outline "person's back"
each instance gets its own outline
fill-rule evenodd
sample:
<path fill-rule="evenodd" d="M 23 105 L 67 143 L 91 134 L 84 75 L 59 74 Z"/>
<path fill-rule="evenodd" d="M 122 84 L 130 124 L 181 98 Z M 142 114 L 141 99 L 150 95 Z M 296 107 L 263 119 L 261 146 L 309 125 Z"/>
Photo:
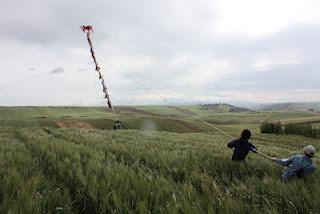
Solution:
<path fill-rule="evenodd" d="M 311 158 L 312 158 L 315 152 L 315 148 L 310 145 L 303 148 L 305 155 L 299 155 L 301 154 L 294 155 L 291 157 L 287 159 L 278 159 L 274 158 L 274 161 L 278 164 L 284 166 L 286 166 L 286 169 L 281 178 L 285 181 L 295 176 L 300 177 L 305 177 L 310 174 L 314 172 L 316 169 L 316 167 Z"/>
<path fill-rule="evenodd" d="M 251 151 L 255 152 L 256 151 L 256 147 L 252 144 L 249 142 L 250 136 L 251 138 L 251 133 L 250 131 L 245 129 L 242 133 L 240 139 L 237 139 L 230 142 L 227 146 L 230 148 L 234 148 L 234 151 L 232 156 L 232 160 L 237 161 L 245 161 L 245 159 L 249 152 Z"/>
<path fill-rule="evenodd" d="M 255 147 L 254 145 L 253 145 L 248 141 L 235 140 L 227 144 L 229 148 L 234 148 L 234 151 L 232 156 L 232 160 L 239 161 L 244 161 L 246 157 L 250 151 L 254 151 Z"/>

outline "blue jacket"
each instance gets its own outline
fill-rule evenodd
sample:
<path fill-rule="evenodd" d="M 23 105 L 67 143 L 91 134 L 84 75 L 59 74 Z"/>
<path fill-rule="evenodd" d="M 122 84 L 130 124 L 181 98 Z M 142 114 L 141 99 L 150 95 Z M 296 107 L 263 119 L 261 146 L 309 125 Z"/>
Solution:
<path fill-rule="evenodd" d="M 316 170 L 316 167 L 312 160 L 312 159 L 305 155 L 302 155 L 298 154 L 286 159 L 278 159 L 277 158 L 276 163 L 283 166 L 286 166 L 286 169 L 282 176 L 282 179 L 285 180 L 285 181 L 294 176 L 302 176 L 302 177 L 306 176 L 310 174 Z"/>
<path fill-rule="evenodd" d="M 247 141 L 235 140 L 234 140 L 227 144 L 227 146 L 230 148 L 234 148 L 234 152 L 232 156 L 232 160 L 239 161 L 244 161 L 246 157 L 249 152 L 250 151 L 251 151 L 255 152 L 256 148 L 254 145 Z"/>

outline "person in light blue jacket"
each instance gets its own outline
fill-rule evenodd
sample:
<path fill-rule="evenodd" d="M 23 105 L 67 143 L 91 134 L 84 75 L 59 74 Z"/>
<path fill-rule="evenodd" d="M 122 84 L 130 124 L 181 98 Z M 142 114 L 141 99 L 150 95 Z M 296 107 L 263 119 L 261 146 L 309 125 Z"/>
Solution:
<path fill-rule="evenodd" d="M 304 155 L 297 154 L 287 159 L 279 159 L 274 157 L 272 160 L 276 163 L 280 165 L 285 166 L 286 168 L 282 176 L 282 180 L 287 181 L 291 178 L 296 177 L 303 178 L 314 172 L 316 169 L 316 167 L 312 160 L 312 158 L 315 154 L 316 152 L 316 148 L 311 145 L 310 145 L 303 147 Z"/>

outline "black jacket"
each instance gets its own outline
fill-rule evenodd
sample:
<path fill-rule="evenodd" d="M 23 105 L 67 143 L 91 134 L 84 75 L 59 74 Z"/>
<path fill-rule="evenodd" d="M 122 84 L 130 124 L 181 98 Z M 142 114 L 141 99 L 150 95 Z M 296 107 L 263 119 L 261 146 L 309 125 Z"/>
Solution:
<path fill-rule="evenodd" d="M 249 152 L 250 151 L 251 151 L 255 152 L 256 148 L 254 145 L 247 141 L 235 140 L 234 140 L 227 144 L 229 148 L 234 148 L 234 152 L 232 156 L 232 160 L 239 161 L 244 161 L 246 157 Z"/>

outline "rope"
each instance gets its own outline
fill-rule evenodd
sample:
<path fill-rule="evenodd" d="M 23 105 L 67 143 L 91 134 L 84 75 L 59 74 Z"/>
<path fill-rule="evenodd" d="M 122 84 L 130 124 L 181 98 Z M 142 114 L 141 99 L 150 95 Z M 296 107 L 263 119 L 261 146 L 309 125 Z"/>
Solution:
<path fill-rule="evenodd" d="M 126 77 L 126 78 L 136 82 L 137 83 L 143 88 L 146 90 L 150 91 L 153 94 L 163 100 L 167 102 L 167 98 L 164 97 L 150 88 L 145 86 L 144 85 L 142 82 L 136 79 L 131 78 L 126 72 L 119 70 L 118 71 L 122 74 L 124 74 L 122 75 Z"/>
<path fill-rule="evenodd" d="M 234 137 L 228 133 L 220 129 L 214 125 L 211 125 L 213 124 L 206 122 L 208 121 L 203 120 L 203 119 L 193 112 L 190 112 L 194 114 L 195 118 L 197 118 L 197 119 L 205 124 L 210 127 L 223 134 L 228 137 L 232 139 L 235 139 L 235 137 Z"/>
<path fill-rule="evenodd" d="M 110 58 L 107 59 L 104 59 L 119 67 L 123 69 L 124 70 L 120 70 L 120 69 L 113 66 L 113 67 L 121 73 L 127 78 L 136 82 L 142 87 L 147 90 L 151 92 L 166 102 L 169 100 L 158 93 L 148 87 L 145 87 L 144 84 L 136 79 L 131 78 L 125 70 L 130 70 L 116 62 L 115 61 L 114 59 Z M 203 119 L 198 115 L 195 113 L 190 111 L 190 113 L 192 113 L 194 117 L 206 125 L 215 130 L 232 139 L 235 139 L 235 137 L 219 128 L 215 125 L 211 123 L 209 123 Z M 165 85 L 145 76 L 136 72 L 132 72 L 138 75 L 143 77 L 143 78 L 153 82 L 154 83 L 163 86 L 163 87 L 190 99 L 196 100 L 194 98 L 186 95 Z M 256 150 L 255 151 L 256 153 L 270 160 L 274 159 L 270 156 L 260 151 Z M 270 120 L 271 116 L 272 116 L 272 112 L 266 112 L 267 120 L 267 121 Z M 315 161 L 318 161 L 318 159 L 314 157 Z"/>
<path fill-rule="evenodd" d="M 168 103 L 169 102 L 168 99 L 156 92 L 148 87 L 144 86 L 144 84 L 140 81 L 136 79 L 131 78 L 129 74 L 126 72 L 117 68 L 114 68 L 121 73 L 127 78 L 138 83 L 140 86 L 149 91 L 153 94 L 157 96 L 164 101 Z M 211 123 L 209 123 L 203 119 L 198 115 L 195 113 L 190 111 L 190 113 L 192 113 L 194 117 L 206 125 L 215 130 L 232 139 L 236 138 L 234 137 L 228 133 L 222 130 L 215 125 Z M 190 98 L 189 96 L 185 95 L 183 96 Z M 167 89 L 173 90 L 171 89 L 167 87 Z M 113 63 L 116 64 L 118 63 Z M 118 66 L 121 67 L 123 66 Z M 152 81 L 155 82 L 157 81 Z M 192 97 L 191 99 L 193 99 Z"/>
<path fill-rule="evenodd" d="M 0 86 L 0 90 L 2 90 L 13 87 L 16 85 L 31 81 L 32 80 L 39 78 L 46 75 L 55 74 L 52 71 L 55 69 L 50 69 L 52 70 L 48 71 L 38 74 L 34 75 L 24 79 L 18 80 L 15 81 L 4 85 Z M 83 62 L 85 60 L 87 60 L 87 58 L 83 58 L 83 59 L 72 62 L 71 63 L 60 66 L 55 67 L 57 68 L 64 68 Z"/>
<path fill-rule="evenodd" d="M 235 139 L 235 137 L 219 128 L 214 124 L 208 122 L 203 119 L 198 115 L 195 113 L 191 111 L 190 112 L 194 117 L 200 121 L 204 124 L 213 129 L 219 132 L 227 137 L 231 139 Z M 128 76 L 128 73 L 113 66 L 115 69 L 121 73 L 127 78 L 138 83 L 140 86 L 149 91 L 160 98 L 166 102 L 169 100 L 158 93 L 154 91 L 148 87 L 145 87 L 144 84 L 136 79 L 131 78 L 129 74 Z M 257 150 L 255 150 L 256 153 L 262 156 L 271 160 L 272 160 L 272 157 L 264 153 Z M 190 99 L 195 99 L 179 92 L 179 94 L 180 94 Z M 112 61 L 114 65 L 115 64 L 119 66 L 117 67 L 124 67 L 120 65 L 109 59 L 108 61 Z M 155 83 L 157 83 L 157 82 L 151 79 L 148 79 Z M 165 88 L 172 90 L 168 87 Z M 175 89 L 174 91 L 177 93 Z M 136 73 L 138 72 L 133 72 Z M 139 75 L 142 76 L 144 75 Z"/>
<path fill-rule="evenodd" d="M 35 75 L 34 75 L 25 79 L 15 81 L 11 83 L 1 86 L 0 85 L 0 90 L 3 90 L 14 86 L 18 84 L 22 84 L 22 83 L 30 81 L 34 79 L 36 79 L 45 75 L 49 75 L 51 73 L 49 72 L 44 72 L 46 73 L 42 73 Z"/>
<path fill-rule="evenodd" d="M 267 155 L 264 153 L 257 150 L 255 150 L 257 153 L 271 160 L 272 160 L 272 157 Z"/>
<path fill-rule="evenodd" d="M 192 98 L 190 99 L 196 100 L 193 97 L 189 96 L 186 95 L 181 92 L 166 85 L 162 83 L 156 81 L 137 72 L 133 71 L 132 73 L 133 73 L 144 78 L 145 79 L 154 83 L 161 86 L 166 89 L 168 89 L 176 93 L 189 99 Z M 117 63 L 115 59 L 110 57 L 106 58 L 105 59 L 105 60 L 110 62 L 116 66 L 117 66 L 124 71 L 128 71 L 130 70 L 126 67 Z M 120 69 L 119 71 L 121 71 Z"/>

